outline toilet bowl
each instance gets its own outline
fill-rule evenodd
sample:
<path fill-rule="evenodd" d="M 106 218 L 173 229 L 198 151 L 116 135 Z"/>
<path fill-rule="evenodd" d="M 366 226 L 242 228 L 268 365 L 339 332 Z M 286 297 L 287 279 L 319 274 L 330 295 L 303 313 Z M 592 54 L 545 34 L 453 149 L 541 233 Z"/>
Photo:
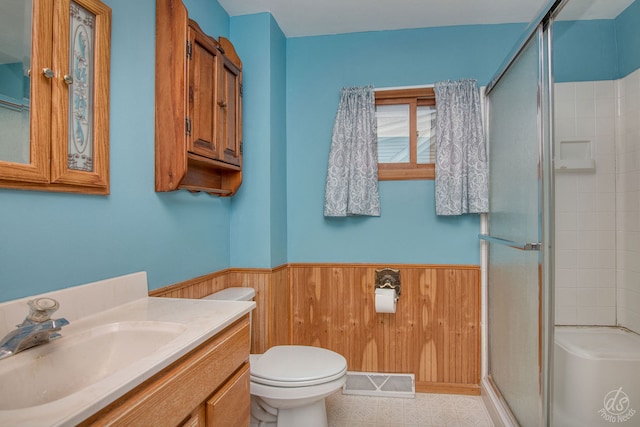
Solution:
<path fill-rule="evenodd" d="M 309 346 L 284 345 L 272 347 L 263 354 L 250 355 L 251 427 L 327 427 L 327 420 L 325 398 L 341 388 L 346 380 L 347 364 L 345 358 L 339 354 L 326 349 Z M 225 300 L 252 300 L 256 292 L 251 288 L 228 288 L 220 292 L 209 295 L 204 299 Z"/>

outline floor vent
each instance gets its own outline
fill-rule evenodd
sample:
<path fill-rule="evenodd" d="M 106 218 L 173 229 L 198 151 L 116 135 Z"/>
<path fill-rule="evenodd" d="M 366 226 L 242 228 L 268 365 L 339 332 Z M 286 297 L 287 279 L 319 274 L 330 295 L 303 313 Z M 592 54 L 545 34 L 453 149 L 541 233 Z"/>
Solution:
<path fill-rule="evenodd" d="M 374 396 L 385 397 L 415 398 L 415 389 L 414 374 L 395 374 L 362 372 L 347 372 L 347 377 L 345 385 L 343 387 L 343 394 Z"/>

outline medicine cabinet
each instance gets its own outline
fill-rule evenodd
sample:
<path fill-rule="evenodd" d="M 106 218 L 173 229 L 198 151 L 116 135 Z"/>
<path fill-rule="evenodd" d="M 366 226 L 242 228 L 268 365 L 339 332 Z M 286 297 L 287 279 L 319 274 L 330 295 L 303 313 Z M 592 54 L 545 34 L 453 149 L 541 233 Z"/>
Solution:
<path fill-rule="evenodd" d="M 0 4 L 0 188 L 6 188 L 98 194 L 109 194 L 109 81 L 111 9 L 98 0 L 3 0 Z"/>
<path fill-rule="evenodd" d="M 220 196 L 232 196 L 240 186 L 242 179 L 242 63 L 230 41 L 222 37 L 217 40 L 206 34 L 194 20 L 189 19 L 187 9 L 180 0 L 157 0 L 156 5 L 155 173 L 155 187 L 158 192 L 173 191 L 183 189 L 196 192 L 201 191 Z"/>

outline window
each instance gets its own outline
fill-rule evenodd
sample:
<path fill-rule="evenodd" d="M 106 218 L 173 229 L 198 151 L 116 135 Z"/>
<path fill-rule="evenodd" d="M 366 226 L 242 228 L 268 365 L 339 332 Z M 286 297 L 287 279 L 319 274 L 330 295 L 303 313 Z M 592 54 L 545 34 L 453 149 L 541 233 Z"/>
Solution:
<path fill-rule="evenodd" d="M 435 179 L 435 134 L 436 102 L 433 88 L 382 90 L 375 91 L 378 141 L 378 179 L 384 180 Z"/>

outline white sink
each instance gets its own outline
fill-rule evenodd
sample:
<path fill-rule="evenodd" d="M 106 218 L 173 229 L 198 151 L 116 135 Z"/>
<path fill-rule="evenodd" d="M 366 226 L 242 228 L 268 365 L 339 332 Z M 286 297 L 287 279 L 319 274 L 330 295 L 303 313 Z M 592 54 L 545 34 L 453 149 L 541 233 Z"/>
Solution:
<path fill-rule="evenodd" d="M 36 406 L 61 399 L 83 389 L 153 353 L 185 331 L 186 326 L 178 323 L 154 321 L 125 321 L 105 324 L 71 335 L 66 335 L 63 327 L 63 337 L 48 344 L 22 352 L 3 360 L 0 364 L 0 383 L 5 390 L 12 390 L 0 399 L 0 410 L 13 410 Z"/>
<path fill-rule="evenodd" d="M 66 319 L 71 323 L 60 330 L 62 338 L 0 360 L 0 426 L 23 427 L 43 426 L 54 427 L 73 427 L 104 408 L 175 362 L 251 311 L 255 306 L 255 302 L 237 301 L 217 301 L 148 297 L 146 274 L 142 272 L 79 286 L 61 289 L 53 292 L 0 303 L 0 337 L 10 332 L 28 314 L 28 300 L 39 297 L 53 298 L 59 302 L 60 308 L 53 317 Z"/>

